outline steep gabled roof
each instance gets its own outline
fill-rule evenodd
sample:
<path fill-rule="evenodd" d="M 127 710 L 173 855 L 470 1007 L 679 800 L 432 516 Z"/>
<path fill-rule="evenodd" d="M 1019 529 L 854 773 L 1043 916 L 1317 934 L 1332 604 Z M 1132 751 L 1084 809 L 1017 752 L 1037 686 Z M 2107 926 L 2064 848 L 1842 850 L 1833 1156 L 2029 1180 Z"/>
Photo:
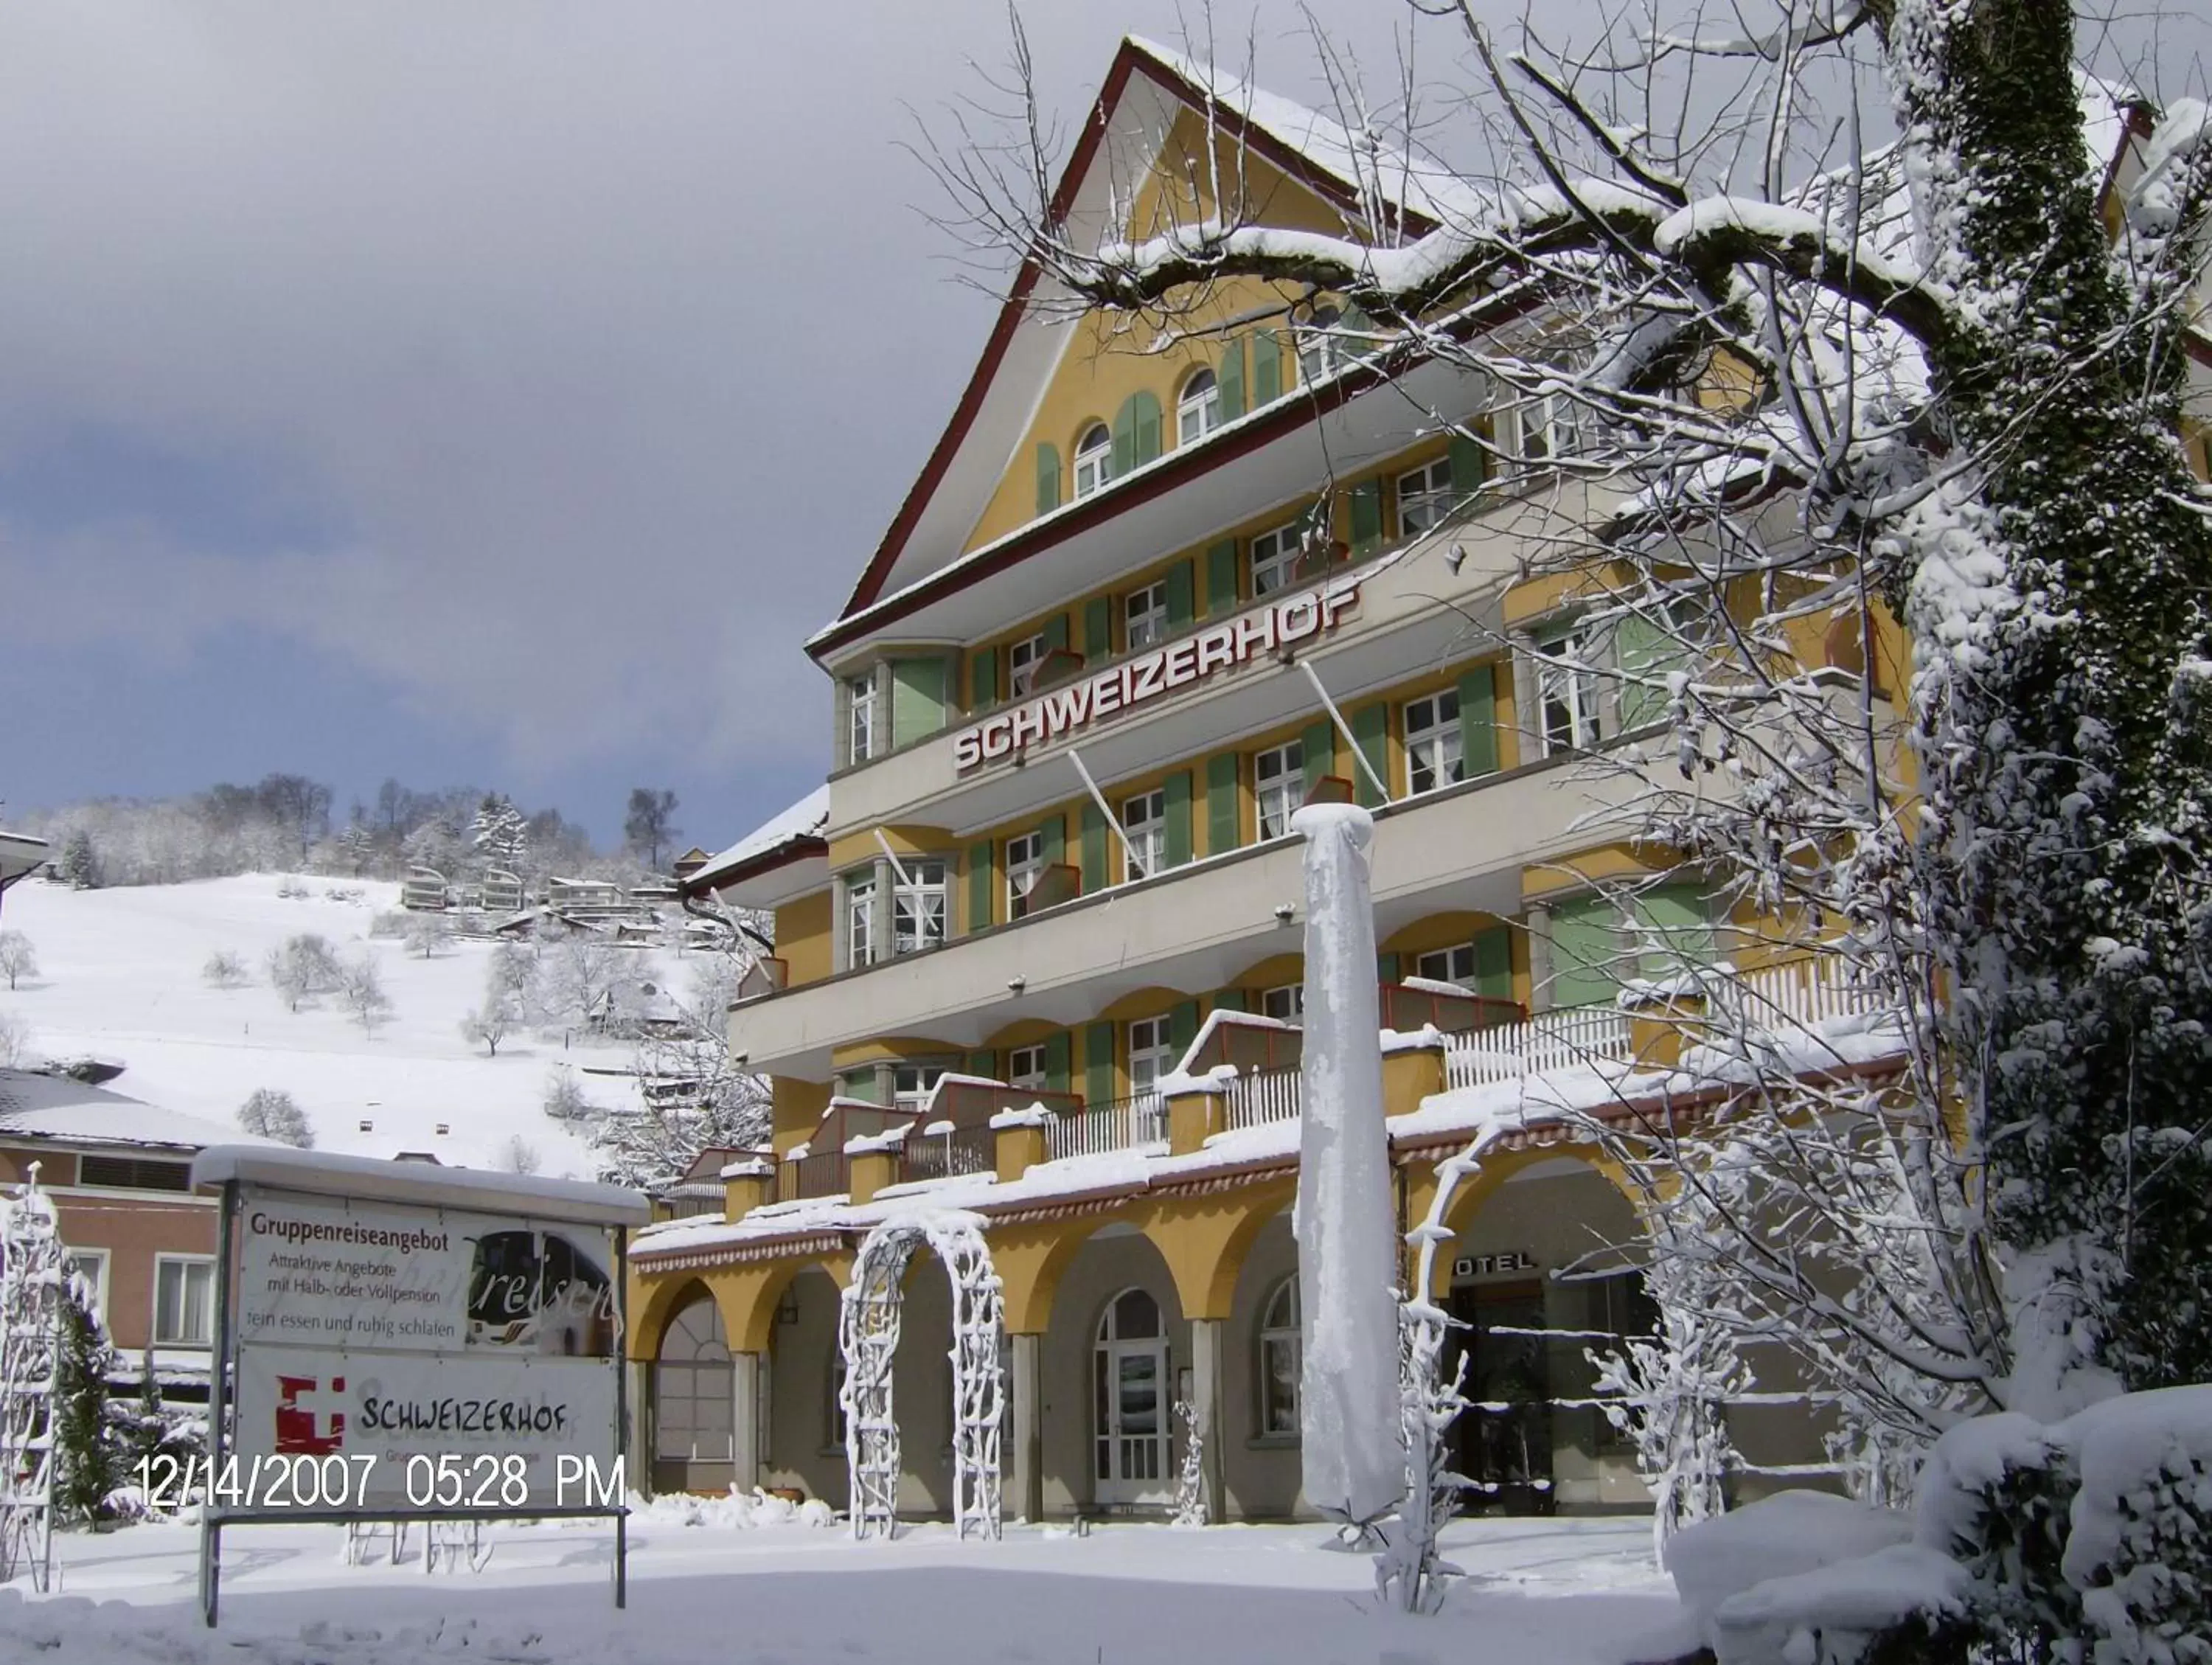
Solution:
<path fill-rule="evenodd" d="M 1336 120 L 1152 42 L 1125 38 L 1050 200 L 1050 214 L 1060 221 L 1071 216 L 1085 196 L 1110 135 L 1147 129 L 1131 107 L 1146 97 L 1208 115 L 1222 134 L 1353 219 L 1378 200 L 1401 216 L 1405 234 L 1415 236 L 1472 208 L 1473 195 L 1442 167 L 1364 134 L 1355 135 Z M 1034 260 L 1023 262 L 949 422 L 838 617 L 841 623 L 882 598 L 899 562 L 927 520 L 929 534 L 945 541 L 944 561 L 953 560 L 998 483 L 1058 359 L 1066 336 L 1031 320 L 1031 351 L 1015 351 L 1042 276 Z M 986 440 L 981 427 L 1006 436 L 1004 447 L 960 482 L 959 503 L 949 502 L 948 477 L 970 442 Z M 1163 143 L 1168 123 L 1152 124 L 1152 140 Z M 835 633 L 835 624 L 815 639 L 823 646 Z"/>

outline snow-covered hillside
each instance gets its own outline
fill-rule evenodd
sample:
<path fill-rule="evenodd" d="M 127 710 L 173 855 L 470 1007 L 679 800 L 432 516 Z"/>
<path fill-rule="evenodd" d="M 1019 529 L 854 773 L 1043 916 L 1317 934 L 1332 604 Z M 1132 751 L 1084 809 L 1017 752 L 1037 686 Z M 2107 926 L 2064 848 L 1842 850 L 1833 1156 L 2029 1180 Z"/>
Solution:
<path fill-rule="evenodd" d="M 459 1034 L 459 1023 L 482 997 L 489 945 L 453 941 L 428 960 L 368 934 L 375 914 L 398 907 L 398 886 L 380 882 L 304 878 L 307 897 L 282 897 L 278 875 L 257 874 L 175 885 L 78 891 L 33 880 L 9 889 L 0 923 L 32 939 L 40 969 L 12 994 L 0 985 L 0 1008 L 28 1025 L 30 1050 L 61 1058 L 90 1053 L 128 1066 L 114 1090 L 228 1127 L 256 1088 L 289 1091 L 310 1120 L 318 1149 L 382 1157 L 422 1150 L 451 1164 L 502 1167 L 516 1135 L 536 1152 L 546 1176 L 590 1176 L 591 1154 L 572 1127 L 549 1119 L 540 1109 L 550 1075 L 560 1065 L 624 1066 L 629 1049 L 555 1032 L 510 1036 L 493 1059 Z M 393 1007 L 389 1019 L 367 1036 L 333 996 L 294 1013 L 268 985 L 264 963 L 269 950 L 303 931 L 324 935 L 342 955 L 373 951 Z M 201 973 L 211 952 L 236 952 L 252 981 L 234 990 L 210 987 Z M 640 975 L 684 987 L 683 956 L 640 952 Z M 623 1083 L 579 1078 L 598 1103 L 618 1103 Z M 333 900 L 332 890 L 358 891 L 360 901 Z"/>

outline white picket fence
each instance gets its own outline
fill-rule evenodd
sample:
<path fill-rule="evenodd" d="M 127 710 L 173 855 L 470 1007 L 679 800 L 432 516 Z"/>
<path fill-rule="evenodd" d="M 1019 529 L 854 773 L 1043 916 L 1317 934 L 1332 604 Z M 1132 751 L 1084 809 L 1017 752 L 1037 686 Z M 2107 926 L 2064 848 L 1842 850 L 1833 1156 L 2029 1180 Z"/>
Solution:
<path fill-rule="evenodd" d="M 1808 1026 L 1877 1010 L 1891 1003 L 1887 989 L 1853 981 L 1847 964 L 1832 955 L 1786 961 L 1733 977 L 1729 992 L 1745 1021 L 1762 1028 Z"/>
<path fill-rule="evenodd" d="M 1231 1130 L 1296 1119 L 1300 1113 L 1302 1074 L 1298 1067 L 1242 1073 L 1231 1084 L 1227 1097 L 1225 1124 Z"/>
<path fill-rule="evenodd" d="M 1446 1086 L 1458 1088 L 1517 1079 L 1603 1059 L 1625 1060 L 1631 1054 L 1627 1015 L 1610 1006 L 1589 1006 L 1543 1012 L 1522 1021 L 1446 1039 Z"/>
<path fill-rule="evenodd" d="M 1164 1098 L 1148 1093 L 1091 1106 L 1058 1116 L 1047 1130 L 1047 1153 L 1049 1160 L 1135 1149 L 1164 1142 L 1167 1136 Z"/>

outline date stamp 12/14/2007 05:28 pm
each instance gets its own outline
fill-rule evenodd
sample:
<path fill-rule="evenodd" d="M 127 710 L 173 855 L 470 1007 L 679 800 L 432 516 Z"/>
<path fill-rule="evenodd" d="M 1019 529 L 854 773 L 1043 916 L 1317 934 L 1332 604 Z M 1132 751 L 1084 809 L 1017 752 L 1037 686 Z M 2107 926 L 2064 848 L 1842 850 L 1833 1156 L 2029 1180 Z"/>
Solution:
<path fill-rule="evenodd" d="M 171 1511 L 199 1501 L 222 1511 L 314 1511 L 331 1514 L 400 1504 L 411 1510 L 515 1511 L 547 1502 L 542 1492 L 533 1497 L 530 1461 L 523 1454 L 416 1453 L 394 1459 L 366 1453 L 311 1455 L 278 1453 L 227 1456 L 218 1467 L 204 1456 L 156 1455 L 139 1459 L 135 1480 L 150 1508 Z M 553 1456 L 553 1508 L 617 1508 L 627 1492 L 622 1458 L 562 1452 Z M 392 1464 L 400 1468 L 400 1486 L 391 1488 L 383 1471 Z"/>

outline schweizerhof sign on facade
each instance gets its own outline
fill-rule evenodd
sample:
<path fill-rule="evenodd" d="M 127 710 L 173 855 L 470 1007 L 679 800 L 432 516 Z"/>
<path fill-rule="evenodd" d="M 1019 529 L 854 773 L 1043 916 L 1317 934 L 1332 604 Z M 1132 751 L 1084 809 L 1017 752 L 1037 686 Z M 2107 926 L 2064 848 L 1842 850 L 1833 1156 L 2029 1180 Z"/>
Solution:
<path fill-rule="evenodd" d="M 1361 580 L 1348 574 L 1192 634 L 997 713 L 957 734 L 953 740 L 954 766 L 962 772 L 1011 757 L 1030 747 L 1051 743 L 1117 713 L 1128 711 L 1252 659 L 1329 632 L 1358 602 Z"/>

